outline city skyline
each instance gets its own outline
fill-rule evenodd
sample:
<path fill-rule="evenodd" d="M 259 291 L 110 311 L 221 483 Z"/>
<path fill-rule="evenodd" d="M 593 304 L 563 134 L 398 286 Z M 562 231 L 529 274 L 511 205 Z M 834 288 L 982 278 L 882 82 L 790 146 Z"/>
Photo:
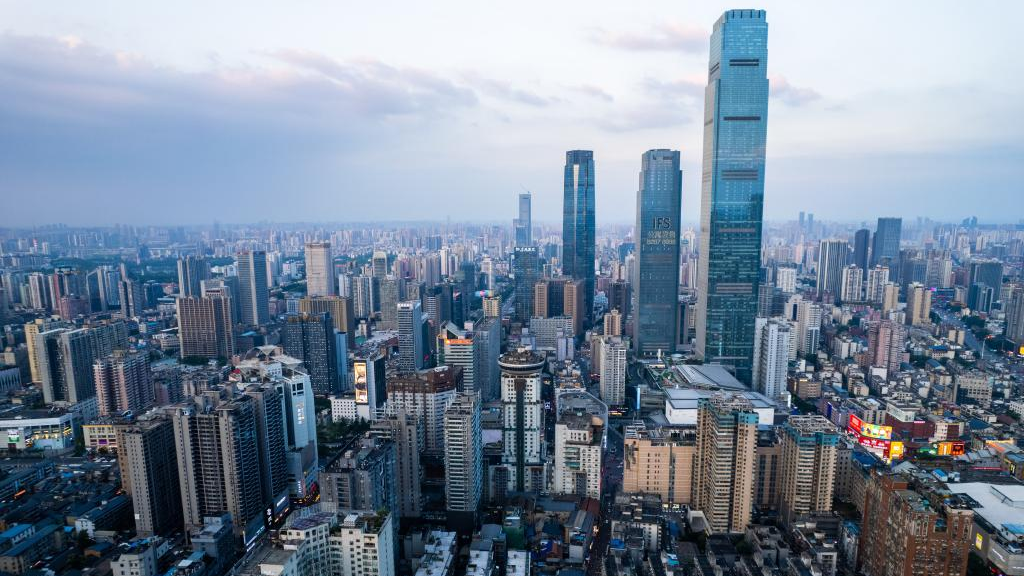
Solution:
<path fill-rule="evenodd" d="M 493 18 L 483 9 L 466 14 L 443 5 L 423 17 L 447 18 L 459 33 L 435 43 L 412 23 L 389 22 L 377 39 L 364 33 L 389 15 L 368 8 L 355 19 L 323 18 L 324 24 L 309 22 L 311 16 L 333 8 L 252 14 L 252 26 L 229 40 L 217 31 L 235 16 L 230 5 L 189 22 L 190 35 L 166 42 L 168 31 L 144 25 L 151 12 L 68 5 L 59 17 L 40 7 L 1 10 L 6 24 L 0 37 L 0 71 L 11 80 L 0 87 L 0 117 L 9 128 L 2 137 L 4 194 L 21 200 L 4 211 L 0 225 L 66 222 L 73 225 L 114 223 L 187 224 L 221 221 L 398 220 L 492 220 L 496 205 L 512 210 L 523 185 L 534 193 L 534 222 L 558 221 L 558 158 L 567 149 L 590 148 L 601 161 L 602 183 L 597 192 L 597 222 L 627 222 L 635 191 L 635 157 L 645 150 L 662 147 L 682 151 L 684 222 L 692 222 L 699 203 L 701 77 L 706 75 L 707 39 L 711 23 L 727 6 L 651 6 L 625 17 L 617 6 L 597 4 L 586 17 L 551 7 L 539 24 L 525 13 L 502 14 L 502 27 L 476 26 Z M 1010 38 L 997 30 L 1013 21 L 952 4 L 913 4 L 843 13 L 844 26 L 818 27 L 813 23 L 839 18 L 836 6 L 795 7 L 765 3 L 779 23 L 771 33 L 769 165 L 766 175 L 766 219 L 779 219 L 806 207 L 820 218 L 874 219 L 873 205 L 885 203 L 888 214 L 958 220 L 959 200 L 981 192 L 992 200 L 973 209 L 983 221 L 1017 221 L 998 207 L 1013 198 L 1023 155 L 1011 123 L 1003 123 L 1022 89 L 1013 83 L 992 84 L 1003 45 L 980 38 Z M 903 55 L 895 64 L 885 50 L 859 40 L 869 24 L 875 37 L 887 37 Z M 928 29 L 954 27 L 964 41 L 945 44 L 922 41 Z M 406 158 L 400 170 L 376 171 L 381 152 Z M 862 201 L 840 209 L 819 196 L 821 190 Z M 579 53 L 571 65 L 542 58 L 545 51 Z M 440 193 L 448 200 L 413 209 L 410 200 Z M 276 26 L 285 16 L 304 24 L 302 33 Z M 517 41 L 538 25 L 529 48 Z M 149 202 L 163 204 L 160 212 L 142 211 Z M 821 55 L 807 56 L 805 45 L 819 46 Z M 188 208 L 201 199 L 208 208 L 199 212 Z M 842 60 L 845 75 L 827 63 Z M 501 57 L 513 45 L 519 58 Z M 960 104 L 965 97 L 975 103 L 966 111 Z M 102 218 L 89 208 L 107 206 Z M 172 22 L 188 13 L 163 15 Z"/>

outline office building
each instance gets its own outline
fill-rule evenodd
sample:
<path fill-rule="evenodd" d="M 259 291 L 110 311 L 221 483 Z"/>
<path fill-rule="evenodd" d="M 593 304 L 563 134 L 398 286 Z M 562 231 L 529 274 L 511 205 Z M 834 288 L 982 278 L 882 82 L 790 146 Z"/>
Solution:
<path fill-rule="evenodd" d="M 820 242 L 819 247 L 817 273 L 817 291 L 820 296 L 828 293 L 834 298 L 839 296 L 841 292 L 843 269 L 847 266 L 849 258 L 849 245 L 845 240 L 827 239 Z"/>
<path fill-rule="evenodd" d="M 637 264 L 633 280 L 633 341 L 635 353 L 639 356 L 653 356 L 673 353 L 678 339 L 678 326 L 675 313 L 678 306 L 679 290 L 679 253 L 682 187 L 682 173 L 680 169 L 680 152 L 670 150 L 651 150 L 644 153 L 640 175 L 640 187 L 637 193 L 636 248 Z"/>
<path fill-rule="evenodd" d="M 481 320 L 473 323 L 472 329 L 474 348 L 474 352 L 476 359 L 476 373 L 474 377 L 474 386 L 480 393 L 484 402 L 500 398 L 500 369 L 498 364 L 501 351 L 501 341 L 502 327 L 499 318 L 486 317 Z"/>
<path fill-rule="evenodd" d="M 444 436 L 446 444 L 444 453 L 446 509 L 451 517 L 452 513 L 473 517 L 478 509 L 482 494 L 483 482 L 483 460 L 480 403 L 476 393 L 458 394 L 444 413 Z"/>
<path fill-rule="evenodd" d="M 425 446 L 425 432 L 424 427 L 418 415 L 400 408 L 395 413 L 384 416 L 373 424 L 370 433 L 375 436 L 383 437 L 394 443 L 396 456 L 395 465 L 398 510 L 400 518 L 418 518 L 422 515 L 424 503 L 421 489 L 424 481 L 424 470 L 420 458 Z"/>
<path fill-rule="evenodd" d="M 307 295 L 311 297 L 328 296 L 334 296 L 338 294 L 336 289 L 333 259 L 330 242 L 310 242 L 305 245 L 304 253 Z"/>
<path fill-rule="evenodd" d="M 870 266 L 895 266 L 899 262 L 902 222 L 902 218 L 886 217 L 879 217 L 873 240 L 870 261 Z"/>
<path fill-rule="evenodd" d="M 693 500 L 693 479 L 696 450 L 696 436 L 692 430 L 672 427 L 660 428 L 649 428 L 642 424 L 626 426 L 624 433 L 623 478 L 622 491 L 627 494 L 653 494 L 659 496 L 663 504 L 678 505 L 690 505 Z"/>
<path fill-rule="evenodd" d="M 386 359 L 382 352 L 376 351 L 367 355 L 357 355 L 353 362 L 353 387 L 358 416 L 366 420 L 376 420 L 379 411 L 384 407 L 387 398 L 386 375 Z"/>
<path fill-rule="evenodd" d="M 120 315 L 124 318 L 137 318 L 142 316 L 146 307 L 147 301 L 144 288 L 141 282 L 129 279 L 123 279 L 118 282 L 119 292 Z"/>
<path fill-rule="evenodd" d="M 354 348 L 355 342 L 355 315 L 352 299 L 347 297 L 305 297 L 299 300 L 299 313 L 316 315 L 325 313 L 329 315 L 335 330 L 346 335 L 349 348 Z"/>
<path fill-rule="evenodd" d="M 701 217 L 700 265 L 696 325 L 696 352 L 706 362 L 732 366 L 738 379 L 748 385 L 751 381 L 754 330 L 759 282 L 768 99 L 767 62 L 767 24 L 764 10 L 729 10 L 715 24 L 711 39 L 711 58 L 705 99 Z"/>
<path fill-rule="evenodd" d="M 843 268 L 841 278 L 841 287 L 839 295 L 841 301 L 845 303 L 850 302 L 859 302 L 863 301 L 864 271 L 855 264 L 852 264 Z"/>
<path fill-rule="evenodd" d="M 711 533 L 739 533 L 744 531 L 751 518 L 755 476 L 754 471 L 757 436 L 758 415 L 749 400 L 742 396 L 725 393 L 715 393 L 699 400 L 695 465 L 694 508 L 704 511 Z"/>
<path fill-rule="evenodd" d="M 905 320 L 906 324 L 914 326 L 929 326 L 931 323 L 930 317 L 931 311 L 931 300 L 932 290 L 919 283 L 915 282 L 908 286 L 906 292 L 906 309 Z"/>
<path fill-rule="evenodd" d="M 399 352 L 397 364 L 399 370 L 405 372 L 412 372 L 423 368 L 427 356 L 429 352 L 424 337 L 424 317 L 419 301 L 405 301 L 397 304 L 397 319 L 399 335 Z"/>
<path fill-rule="evenodd" d="M 822 415 L 791 415 L 782 427 L 782 466 L 780 498 L 781 514 L 784 522 L 790 525 L 798 519 L 815 513 L 831 511 L 836 469 L 839 434 L 833 423 Z"/>
<path fill-rule="evenodd" d="M 859 229 L 855 232 L 852 250 L 852 264 L 858 267 L 863 273 L 869 269 L 870 259 L 870 250 L 871 232 L 867 229 Z"/>
<path fill-rule="evenodd" d="M 562 273 L 575 279 L 583 281 L 583 307 L 585 324 L 589 325 L 595 290 L 595 234 L 596 230 L 595 217 L 595 167 L 592 151 L 580 150 L 566 152 L 566 161 L 564 173 L 564 190 L 562 240 Z"/>
<path fill-rule="evenodd" d="M 178 281 L 178 295 L 184 297 L 199 297 L 202 293 L 202 282 L 211 278 L 211 274 L 209 261 L 201 256 L 188 255 L 178 259 L 177 263 Z"/>
<path fill-rule="evenodd" d="M 176 299 L 176 306 L 181 357 L 221 358 L 228 359 L 235 353 L 234 326 L 232 311 L 232 299 L 226 296 L 210 295 L 199 297 L 180 297 Z"/>
<path fill-rule="evenodd" d="M 380 319 L 377 325 L 380 330 L 393 330 L 397 329 L 398 302 L 400 301 L 401 297 L 402 288 L 400 279 L 393 276 L 387 276 L 379 280 L 380 312 Z"/>
<path fill-rule="evenodd" d="M 550 491 L 556 494 L 565 494 L 597 499 L 601 499 L 602 475 L 602 446 L 604 419 L 585 410 L 565 409 L 560 408 L 555 426 L 553 485 Z"/>
<path fill-rule="evenodd" d="M 238 295 L 240 303 L 241 316 L 239 322 L 248 326 L 260 326 L 270 322 L 267 256 L 266 251 L 242 251 L 236 255 L 236 261 L 238 276 Z"/>
<path fill-rule="evenodd" d="M 122 487 L 132 500 L 137 535 L 143 538 L 156 535 L 168 537 L 183 530 L 182 504 L 176 456 L 174 428 L 171 420 L 163 416 L 157 416 L 130 423 L 115 425 L 118 462 L 120 467 Z"/>
<path fill-rule="evenodd" d="M 613 336 L 608 336 L 600 338 L 600 394 L 603 401 L 610 406 L 622 406 L 626 403 L 625 392 L 628 341 L 621 337 Z"/>
<path fill-rule="evenodd" d="M 525 324 L 532 317 L 534 309 L 534 286 L 539 279 L 540 269 L 537 247 L 515 247 L 513 254 L 514 298 L 514 320 Z"/>
<path fill-rule="evenodd" d="M 982 285 L 992 289 L 994 293 L 999 294 L 1002 288 L 1003 274 L 1003 263 L 997 260 L 974 260 L 969 263 L 968 276 L 968 287 L 976 285 Z"/>
<path fill-rule="evenodd" d="M 530 350 L 521 349 L 503 354 L 498 361 L 501 371 L 501 394 L 503 418 L 503 450 L 502 463 L 509 471 L 508 492 L 541 491 L 546 487 L 542 438 L 543 422 L 542 382 L 544 365 L 544 357 Z"/>
<path fill-rule="evenodd" d="M 437 365 L 442 366 L 459 366 L 462 370 L 462 387 L 457 391 L 461 393 L 472 391 L 482 392 L 476 378 L 477 370 L 480 360 L 475 346 L 474 335 L 473 331 L 460 330 L 452 322 L 446 322 L 441 325 L 437 338 Z"/>
<path fill-rule="evenodd" d="M 112 354 L 96 360 L 93 365 L 99 416 L 115 416 L 127 413 L 139 415 L 154 403 L 154 386 L 147 355 L 143 352 L 120 350 L 115 350 Z"/>
<path fill-rule="evenodd" d="M 456 398 L 459 390 L 463 388 L 463 370 L 457 366 L 442 366 L 436 368 L 396 374 L 387 379 L 388 410 L 404 410 L 419 417 L 424 427 L 424 452 L 438 458 L 442 457 L 444 449 L 444 413 L 449 404 Z"/>
<path fill-rule="evenodd" d="M 240 396 L 233 400 L 216 405 L 190 403 L 175 406 L 172 416 L 177 454 L 177 462 L 185 528 L 190 530 L 203 528 L 204 517 L 227 512 L 231 514 L 236 537 L 241 537 L 246 545 L 252 542 L 263 532 L 263 515 L 265 507 L 271 503 L 263 499 L 261 481 L 259 443 L 255 432 L 257 423 L 254 402 L 249 396 Z"/>
<path fill-rule="evenodd" d="M 753 364 L 753 380 L 752 384 L 755 389 L 771 399 L 778 399 L 786 392 L 786 388 L 791 341 L 793 337 L 790 323 L 782 320 L 763 318 L 757 318 L 755 325 L 755 340 Z"/>
<path fill-rule="evenodd" d="M 874 467 L 870 472 L 866 485 L 856 569 L 868 576 L 961 576 L 967 572 L 968 559 L 973 541 L 974 513 L 960 498 L 935 492 L 929 487 Z"/>
<path fill-rule="evenodd" d="M 299 314 L 287 316 L 283 334 L 284 350 L 288 355 L 301 361 L 309 377 L 314 391 L 318 394 L 338 394 L 343 390 L 342 374 L 339 370 L 336 338 L 334 324 L 328 314 Z"/>
<path fill-rule="evenodd" d="M 518 217 L 513 221 L 515 246 L 528 246 L 532 245 L 532 223 L 531 194 L 528 192 L 518 194 Z"/>

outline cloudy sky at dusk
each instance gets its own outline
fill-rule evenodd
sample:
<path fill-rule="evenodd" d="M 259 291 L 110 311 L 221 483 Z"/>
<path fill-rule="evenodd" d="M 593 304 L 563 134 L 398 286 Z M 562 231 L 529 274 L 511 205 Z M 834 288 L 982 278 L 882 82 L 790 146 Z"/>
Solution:
<path fill-rule="evenodd" d="M 765 214 L 769 219 L 792 218 L 799 209 L 813 211 L 819 219 L 861 220 L 883 215 L 924 216 L 952 220 L 975 214 L 984 221 L 1019 221 L 1024 190 L 1024 62 L 1017 47 L 1024 7 L 1022 3 L 914 2 L 782 2 L 748 6 L 698 2 L 352 2 L 346 1 L 152 2 L 0 0 L 0 225 L 141 223 L 443 219 L 504 221 L 513 217 L 516 195 L 524 187 L 534 192 L 534 219 L 554 222 L 560 218 L 562 165 L 567 148 L 593 149 L 597 166 L 598 221 L 631 221 L 641 153 L 650 148 L 679 148 L 684 161 L 684 219 L 697 220 L 702 107 L 710 27 L 724 9 L 755 7 L 768 10 L 770 101 Z"/>

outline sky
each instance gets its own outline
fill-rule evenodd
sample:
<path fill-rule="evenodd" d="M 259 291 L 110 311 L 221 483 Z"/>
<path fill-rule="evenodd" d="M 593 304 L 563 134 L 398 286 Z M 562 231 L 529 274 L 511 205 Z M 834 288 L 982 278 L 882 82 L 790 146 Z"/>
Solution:
<path fill-rule="evenodd" d="M 887 215 L 955 220 L 974 214 L 987 223 L 1024 220 L 1024 61 L 1017 48 L 1024 2 L 770 2 L 754 5 L 670 1 L 508 2 L 193 1 L 153 2 L 0 0 L 0 227 L 62 223 L 71 225 L 400 220 L 507 221 L 515 216 L 517 193 L 534 192 L 534 221 L 560 221 L 564 151 L 589 148 L 595 154 L 598 222 L 633 221 L 641 153 L 657 147 L 682 151 L 684 221 L 698 220 L 701 123 L 710 29 L 725 8 L 764 8 L 769 22 L 769 102 L 765 218 L 792 219 L 802 209 L 821 219 L 860 221 Z"/>

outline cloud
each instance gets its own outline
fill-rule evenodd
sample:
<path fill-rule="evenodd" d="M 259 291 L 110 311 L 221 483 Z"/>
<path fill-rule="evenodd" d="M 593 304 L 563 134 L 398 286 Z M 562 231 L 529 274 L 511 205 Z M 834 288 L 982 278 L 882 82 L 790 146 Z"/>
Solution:
<path fill-rule="evenodd" d="M 485 77 L 475 72 L 469 72 L 464 75 L 468 83 L 486 95 L 506 101 L 534 107 L 545 107 L 557 102 L 558 98 L 542 96 L 533 92 L 514 86 L 508 82 Z"/>
<path fill-rule="evenodd" d="M 600 87 L 593 85 L 585 84 L 581 85 L 572 86 L 568 89 L 608 102 L 612 102 L 616 99 L 612 95 Z"/>
<path fill-rule="evenodd" d="M 659 51 L 701 53 L 708 49 L 708 35 L 705 29 L 694 26 L 689 26 L 677 23 L 663 23 L 655 25 L 648 33 L 626 33 L 614 32 L 599 28 L 592 30 L 590 37 L 592 42 L 606 47 L 632 51 Z"/>
<path fill-rule="evenodd" d="M 801 106 L 822 98 L 821 94 L 812 88 L 798 87 L 789 83 L 785 77 L 779 76 L 774 76 L 769 78 L 770 92 L 770 96 L 779 99 L 784 103 L 791 106 Z"/>
<path fill-rule="evenodd" d="M 81 40 L 0 35 L 0 189 L 0 197 L 21 199 L 0 209 L 0 223 L 75 221 L 105 222 L 111 218 L 186 222 L 251 218 L 259 205 L 268 218 L 295 209 L 289 199 L 329 198 L 333 210 L 350 203 L 338 191 L 357 192 L 347 186 L 356 174 L 368 180 L 365 162 L 381 161 L 381 150 L 396 151 L 445 129 L 454 120 L 479 107 L 475 90 L 436 73 L 393 67 L 378 61 L 342 62 L 311 53 L 280 53 L 269 67 L 216 68 L 205 72 L 189 72 L 163 66 L 131 54 L 104 50 Z M 393 155 L 385 165 L 394 166 Z"/>

